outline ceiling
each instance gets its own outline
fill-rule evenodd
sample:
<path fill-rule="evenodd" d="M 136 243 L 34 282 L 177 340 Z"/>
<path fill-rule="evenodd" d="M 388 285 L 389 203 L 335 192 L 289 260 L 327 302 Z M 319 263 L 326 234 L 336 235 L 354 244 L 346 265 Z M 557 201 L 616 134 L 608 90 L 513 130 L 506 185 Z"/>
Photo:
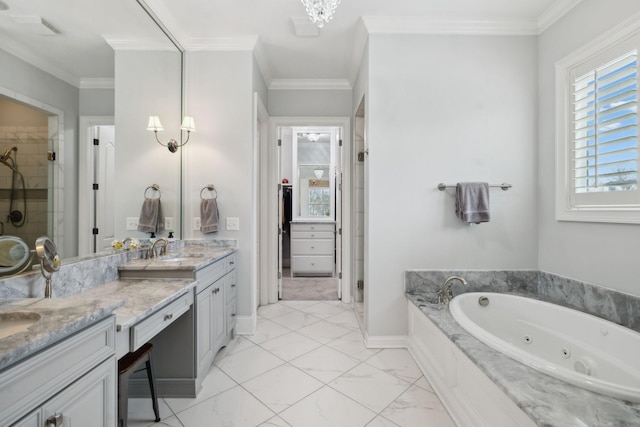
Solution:
<path fill-rule="evenodd" d="M 147 6 L 162 22 L 182 47 L 188 51 L 201 50 L 253 50 L 266 81 L 271 87 L 294 82 L 332 82 L 337 86 L 349 87 L 355 76 L 367 34 L 386 33 L 538 34 L 582 0 L 342 0 L 333 19 L 320 30 L 307 20 L 304 7 L 299 0 L 146 0 Z M 173 48 L 135 0 L 0 0 L 0 47 L 78 87 L 95 87 L 113 80 L 113 48 L 132 43 L 146 49 Z M 16 23 L 14 16 L 39 16 L 61 32 L 57 35 L 39 35 L 42 25 Z M 317 32 L 316 36 L 297 36 L 296 29 L 304 33 Z"/>

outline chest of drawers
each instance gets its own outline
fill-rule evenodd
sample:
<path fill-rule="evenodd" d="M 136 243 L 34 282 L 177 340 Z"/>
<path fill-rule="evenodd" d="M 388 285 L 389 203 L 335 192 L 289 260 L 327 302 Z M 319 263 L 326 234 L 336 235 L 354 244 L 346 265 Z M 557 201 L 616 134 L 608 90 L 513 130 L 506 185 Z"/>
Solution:
<path fill-rule="evenodd" d="M 333 275 L 335 268 L 335 225 L 332 223 L 291 223 L 291 271 L 292 275 Z"/>

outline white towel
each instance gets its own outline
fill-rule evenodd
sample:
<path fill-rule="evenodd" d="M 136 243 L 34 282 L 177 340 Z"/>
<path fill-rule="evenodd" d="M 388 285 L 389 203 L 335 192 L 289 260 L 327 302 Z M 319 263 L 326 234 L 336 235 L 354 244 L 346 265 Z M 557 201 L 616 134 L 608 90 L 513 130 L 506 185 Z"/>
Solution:
<path fill-rule="evenodd" d="M 203 233 L 213 233 L 218 231 L 218 219 L 219 215 L 216 198 L 210 199 L 201 199 L 200 211 L 201 223 L 200 231 Z"/>
<path fill-rule="evenodd" d="M 471 223 L 490 222 L 489 196 L 489 187 L 488 183 L 480 182 L 465 182 L 456 184 L 456 216 L 465 222 Z"/>
<path fill-rule="evenodd" d="M 145 198 L 145 199 L 142 205 L 137 230 L 143 232 L 156 233 L 164 231 L 164 219 L 161 206 L 160 198 Z"/>

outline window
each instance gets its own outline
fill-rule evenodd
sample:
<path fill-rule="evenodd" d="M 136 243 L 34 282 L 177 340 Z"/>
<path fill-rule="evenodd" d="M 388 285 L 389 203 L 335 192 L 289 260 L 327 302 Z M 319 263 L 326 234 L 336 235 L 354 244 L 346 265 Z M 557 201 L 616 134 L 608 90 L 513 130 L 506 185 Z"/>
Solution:
<path fill-rule="evenodd" d="M 640 190 L 638 184 L 638 56 L 640 23 L 632 23 L 616 29 L 594 42 L 556 64 L 557 111 L 556 166 L 556 218 L 560 220 L 610 222 L 640 223 Z"/>

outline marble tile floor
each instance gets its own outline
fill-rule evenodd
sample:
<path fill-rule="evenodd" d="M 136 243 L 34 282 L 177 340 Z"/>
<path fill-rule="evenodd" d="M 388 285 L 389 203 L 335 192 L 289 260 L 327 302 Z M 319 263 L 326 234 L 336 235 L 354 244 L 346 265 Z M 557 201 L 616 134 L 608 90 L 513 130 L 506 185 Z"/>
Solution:
<path fill-rule="evenodd" d="M 154 423 L 150 399 L 130 399 L 128 426 L 133 427 L 162 426 L 178 427 L 327 426 L 355 426 L 386 427 L 397 426 L 446 427 L 455 425 L 407 350 L 403 349 L 366 349 L 353 310 L 339 301 L 287 301 L 260 307 L 256 334 L 252 336 L 239 336 L 218 353 L 197 399 L 159 399 L 162 422 Z"/>

